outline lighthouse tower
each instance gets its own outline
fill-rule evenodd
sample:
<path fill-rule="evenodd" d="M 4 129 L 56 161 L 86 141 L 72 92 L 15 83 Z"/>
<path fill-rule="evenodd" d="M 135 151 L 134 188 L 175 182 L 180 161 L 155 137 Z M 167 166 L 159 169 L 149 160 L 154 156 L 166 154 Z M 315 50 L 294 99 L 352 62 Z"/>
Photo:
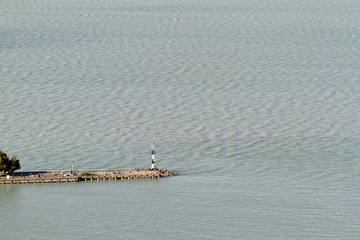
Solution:
<path fill-rule="evenodd" d="M 154 170 L 156 168 L 155 165 L 155 150 L 154 141 L 152 144 L 152 152 L 151 150 L 152 156 L 152 161 L 151 170 Z"/>

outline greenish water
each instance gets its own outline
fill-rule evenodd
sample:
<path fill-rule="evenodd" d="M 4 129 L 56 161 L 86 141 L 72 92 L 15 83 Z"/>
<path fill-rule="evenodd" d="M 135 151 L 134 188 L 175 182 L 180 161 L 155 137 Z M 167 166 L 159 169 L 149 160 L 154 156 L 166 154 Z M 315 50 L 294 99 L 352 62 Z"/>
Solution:
<path fill-rule="evenodd" d="M 151 0 L 146 2 L 105 0 L 95 1 L 48 0 L 27 2 L 13 0 L 0 2 L 0 148 L 9 155 L 17 154 L 24 170 L 69 170 L 74 161 L 77 169 L 106 169 L 151 167 L 151 142 L 156 141 L 156 166 L 178 172 L 179 176 L 169 178 L 59 184 L 0 185 L 0 238 L 5 240 L 22 239 L 156 239 L 359 239 L 360 193 L 360 152 L 359 69 L 360 3 L 352 0 L 308 1 L 274 0 L 266 1 L 185 1 Z"/>

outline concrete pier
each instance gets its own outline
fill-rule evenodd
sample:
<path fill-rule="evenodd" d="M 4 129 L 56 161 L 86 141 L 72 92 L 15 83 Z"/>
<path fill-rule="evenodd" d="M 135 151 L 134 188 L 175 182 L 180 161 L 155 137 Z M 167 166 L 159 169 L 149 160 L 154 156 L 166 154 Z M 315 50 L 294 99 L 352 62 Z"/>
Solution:
<path fill-rule="evenodd" d="M 168 170 L 164 170 L 158 169 L 154 170 L 146 169 L 108 169 L 106 170 L 91 170 L 71 171 L 67 170 L 63 171 L 43 171 L 21 172 L 16 172 L 10 176 L 0 176 L 0 184 L 17 184 L 40 183 L 66 183 L 71 182 L 75 183 L 81 181 L 105 181 L 131 179 L 141 179 L 156 178 L 172 176 L 178 175 L 176 173 Z"/>

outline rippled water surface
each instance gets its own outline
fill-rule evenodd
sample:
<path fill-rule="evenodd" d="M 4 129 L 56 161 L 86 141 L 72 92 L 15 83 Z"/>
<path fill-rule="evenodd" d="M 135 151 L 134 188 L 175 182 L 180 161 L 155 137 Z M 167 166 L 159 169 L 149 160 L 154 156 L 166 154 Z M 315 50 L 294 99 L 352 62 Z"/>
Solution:
<path fill-rule="evenodd" d="M 165 179 L 67 184 L 11 185 L 0 186 L 0 227 L 1 239 L 131 239 L 356 239 L 360 238 L 360 163 L 360 97 L 360 2 L 353 0 L 306 1 L 274 0 L 265 1 L 235 0 L 174 1 L 164 0 L 135 1 L 119 0 L 53 0 L 31 1 L 3 0 L 0 4 L 0 148 L 9 155 L 16 154 L 21 161 L 23 170 L 70 169 L 73 162 L 80 169 L 149 167 L 151 163 L 150 148 L 152 140 L 156 142 L 158 167 L 177 171 L 179 176 Z"/>

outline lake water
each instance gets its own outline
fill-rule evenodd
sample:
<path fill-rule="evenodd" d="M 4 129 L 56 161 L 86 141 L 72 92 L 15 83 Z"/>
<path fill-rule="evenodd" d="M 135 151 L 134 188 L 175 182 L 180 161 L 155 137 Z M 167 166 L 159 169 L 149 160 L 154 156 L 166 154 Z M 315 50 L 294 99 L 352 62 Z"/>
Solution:
<path fill-rule="evenodd" d="M 170 239 L 360 239 L 360 233 L 360 19 L 360 2 L 353 0 L 268 0 L 205 0 L 193 1 L 147 0 L 41 0 L 37 1 L 1 0 L 0 5 L 0 148 L 9 155 L 17 154 L 23 170 L 68 170 L 74 162 L 77 169 L 135 168 L 151 166 L 151 143 L 155 140 L 157 167 L 177 171 L 180 176 L 159 179 L 63 184 L 0 185 L 1 239 Z"/>

